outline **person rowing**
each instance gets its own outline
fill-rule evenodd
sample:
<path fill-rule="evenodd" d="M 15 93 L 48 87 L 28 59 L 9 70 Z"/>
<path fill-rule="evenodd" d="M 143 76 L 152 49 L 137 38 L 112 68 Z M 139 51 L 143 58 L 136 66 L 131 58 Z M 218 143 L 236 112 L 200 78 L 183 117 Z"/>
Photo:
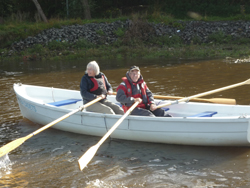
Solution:
<path fill-rule="evenodd" d="M 127 72 L 125 77 L 122 78 L 123 82 L 118 86 L 117 91 L 116 100 L 122 104 L 123 109 L 125 112 L 132 106 L 134 102 L 139 102 L 139 105 L 132 111 L 131 115 L 145 116 L 160 117 L 171 117 L 173 116 L 165 112 L 165 110 L 158 108 L 155 104 L 154 98 L 152 93 L 149 89 L 144 81 L 139 68 L 138 66 L 132 66 Z"/>
<path fill-rule="evenodd" d="M 113 92 L 112 87 L 104 73 L 100 72 L 100 70 L 99 66 L 96 61 L 92 61 L 87 64 L 86 72 L 84 76 L 82 77 L 80 85 L 80 92 L 83 99 L 83 103 L 85 104 L 94 99 L 98 97 L 100 97 L 103 99 L 98 102 L 86 108 L 86 111 L 96 112 L 100 113 L 111 114 L 124 114 L 124 112 L 121 107 L 113 103 L 106 99 L 107 95 L 108 94 L 112 94 Z"/>

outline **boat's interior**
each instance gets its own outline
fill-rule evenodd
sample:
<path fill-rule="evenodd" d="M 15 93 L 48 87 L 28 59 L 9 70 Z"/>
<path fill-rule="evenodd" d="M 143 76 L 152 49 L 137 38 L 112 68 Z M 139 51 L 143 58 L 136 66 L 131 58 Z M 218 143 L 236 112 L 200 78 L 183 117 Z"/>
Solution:
<path fill-rule="evenodd" d="M 49 103 L 46 104 L 52 105 L 58 107 L 64 107 L 68 108 L 68 106 L 72 104 L 76 104 L 78 102 L 82 101 L 82 99 L 65 99 L 67 100 L 63 100 Z M 218 113 L 215 111 L 205 111 L 203 112 L 194 114 L 188 117 L 211 117 L 216 114 Z M 117 105 L 122 106 L 119 102 L 115 101 L 114 101 Z M 164 108 L 164 107 L 162 108 L 166 111 L 169 111 L 169 108 Z M 112 98 L 111 101 L 113 98 L 112 96 Z"/>
<path fill-rule="evenodd" d="M 79 91 L 54 88 L 34 86 L 24 85 L 19 86 L 15 87 L 16 92 L 23 97 L 38 103 L 59 108 L 70 109 L 75 109 L 83 105 L 81 96 Z M 245 115 L 250 114 L 249 106 L 237 105 L 227 105 L 211 103 L 189 102 L 181 102 L 181 103 L 164 107 L 162 108 L 169 111 L 167 112 L 175 117 L 194 117 L 192 118 L 201 117 L 219 117 L 238 116 L 240 117 Z M 112 102 L 121 105 L 121 104 L 117 102 L 114 94 L 107 97 Z M 170 101 L 168 100 L 155 100 L 157 105 L 161 105 Z"/>

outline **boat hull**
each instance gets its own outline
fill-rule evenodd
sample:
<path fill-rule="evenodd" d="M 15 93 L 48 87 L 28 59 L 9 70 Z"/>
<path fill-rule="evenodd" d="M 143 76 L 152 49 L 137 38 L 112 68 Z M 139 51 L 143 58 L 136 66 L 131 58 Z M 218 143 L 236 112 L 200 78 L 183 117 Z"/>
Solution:
<path fill-rule="evenodd" d="M 249 146 L 249 116 L 237 114 L 221 117 L 209 117 L 199 118 L 178 116 L 177 114 L 178 108 L 174 109 L 171 105 L 169 113 L 171 113 L 171 108 L 173 108 L 172 113 L 177 115 L 171 118 L 159 117 L 128 116 L 111 135 L 111 138 L 138 141 L 171 144 L 191 145 L 214 146 Z M 38 87 L 40 86 L 32 86 L 17 84 L 14 87 L 21 112 L 24 117 L 38 124 L 45 125 L 81 106 L 81 101 L 71 107 L 56 107 L 48 104 L 45 100 L 49 97 L 45 96 L 38 98 L 29 94 L 27 88 Z M 115 123 L 122 115 L 116 115 L 93 113 L 84 111 L 82 112 L 77 112 L 66 119 L 52 126 L 52 128 L 75 133 L 97 136 L 103 136 Z M 194 108 L 203 104 L 189 103 L 194 106 L 185 107 L 188 103 L 176 105 L 183 105 L 183 109 Z M 221 107 L 224 111 L 232 105 L 215 105 L 213 109 Z M 239 110 L 248 112 L 250 109 L 239 105 Z M 79 91 L 69 91 L 75 94 L 80 96 Z M 210 108 L 211 105 L 205 108 L 206 110 Z M 236 107 L 238 105 L 234 105 L 231 110 Z M 180 114 L 184 114 L 186 112 L 180 112 Z M 220 111 L 220 109 L 215 110 Z M 206 106 L 207 104 L 202 105 Z"/>

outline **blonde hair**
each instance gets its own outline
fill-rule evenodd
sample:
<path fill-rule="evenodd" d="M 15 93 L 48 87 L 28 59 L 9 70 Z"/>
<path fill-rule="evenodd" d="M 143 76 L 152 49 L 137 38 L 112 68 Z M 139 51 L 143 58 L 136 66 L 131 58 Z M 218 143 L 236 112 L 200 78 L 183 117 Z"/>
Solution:
<path fill-rule="evenodd" d="M 92 61 L 87 64 L 87 68 L 92 68 L 94 71 L 96 76 L 97 75 L 100 73 L 100 69 L 98 63 L 96 61 Z M 87 70 L 86 71 L 87 73 Z"/>

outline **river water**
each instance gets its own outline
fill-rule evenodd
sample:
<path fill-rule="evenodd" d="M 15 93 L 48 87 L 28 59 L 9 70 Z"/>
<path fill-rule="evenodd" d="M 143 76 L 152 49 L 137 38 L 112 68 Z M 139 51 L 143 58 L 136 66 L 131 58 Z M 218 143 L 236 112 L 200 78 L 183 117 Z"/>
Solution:
<path fill-rule="evenodd" d="M 70 187 L 74 188 L 83 187 L 94 188 L 98 187 L 117 188 L 138 188 L 142 187 L 153 188 L 172 187 L 177 188 L 188 187 L 250 187 L 250 147 L 211 147 L 158 144 L 119 140 L 107 140 L 99 149 L 87 168 L 80 172 L 77 160 L 90 147 L 99 141 L 100 137 L 75 134 L 61 131 L 50 128 L 29 139 L 16 149 L 0 159 L 0 187 Z M 250 78 L 250 63 L 229 63 L 222 59 L 212 60 L 158 60 L 98 60 L 101 70 L 108 78 L 114 89 L 120 84 L 122 77 L 130 66 L 135 64 L 140 66 L 143 77 L 151 91 L 155 94 L 179 96 L 189 96 L 245 81 Z M 0 147 L 17 138 L 23 137 L 38 129 L 42 126 L 22 118 L 13 89 L 13 83 L 19 83 L 79 90 L 79 83 L 84 73 L 88 61 L 69 61 L 67 62 L 25 62 L 1 63 L 0 88 Z M 220 97 L 237 99 L 237 104 L 250 105 L 250 85 L 246 85 L 204 97 L 207 98 Z"/>

